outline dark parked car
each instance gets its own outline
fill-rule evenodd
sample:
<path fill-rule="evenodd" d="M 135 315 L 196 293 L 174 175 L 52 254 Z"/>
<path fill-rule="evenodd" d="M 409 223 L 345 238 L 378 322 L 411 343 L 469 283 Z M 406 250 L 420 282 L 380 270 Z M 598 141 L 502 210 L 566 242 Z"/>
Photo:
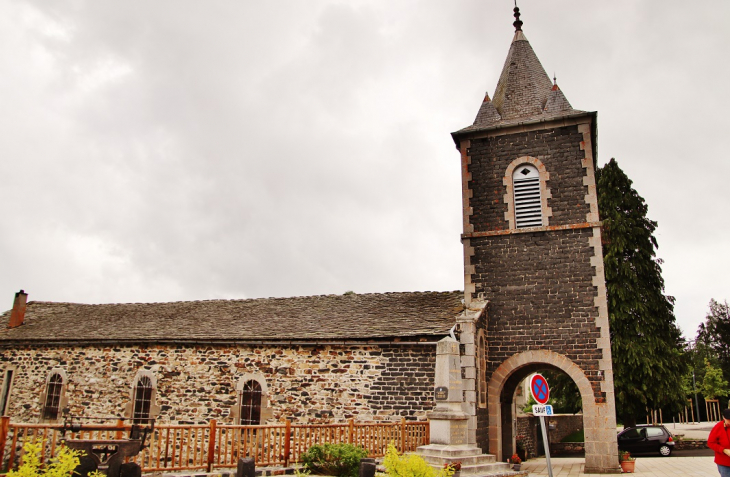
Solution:
<path fill-rule="evenodd" d="M 672 436 L 666 428 L 662 425 L 641 425 L 639 426 L 626 428 L 618 434 L 618 448 L 632 453 L 652 453 L 656 452 L 665 457 L 670 456 L 674 446 L 674 442 Z"/>

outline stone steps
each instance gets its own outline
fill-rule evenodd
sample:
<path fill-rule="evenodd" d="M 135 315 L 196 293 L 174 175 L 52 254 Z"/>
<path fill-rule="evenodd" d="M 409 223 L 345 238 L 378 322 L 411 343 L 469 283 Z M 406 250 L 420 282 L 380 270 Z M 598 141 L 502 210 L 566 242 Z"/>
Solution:
<path fill-rule="evenodd" d="M 456 458 L 451 461 L 461 461 L 462 467 L 469 466 L 497 463 L 494 455 L 481 454 L 483 455 L 469 456 L 464 456 Z M 436 456 L 422 455 L 420 456 L 423 457 L 426 462 L 433 465 L 440 464 L 444 462 L 440 457 Z"/>
<path fill-rule="evenodd" d="M 465 446 L 427 445 L 418 448 L 417 453 L 420 456 L 432 467 L 437 470 L 443 468 L 445 464 L 453 462 L 461 462 L 460 477 L 488 477 L 526 476 L 530 474 L 523 471 L 513 471 L 510 464 L 497 461 L 495 456 L 490 454 L 483 454 L 481 449 L 475 446 Z"/>

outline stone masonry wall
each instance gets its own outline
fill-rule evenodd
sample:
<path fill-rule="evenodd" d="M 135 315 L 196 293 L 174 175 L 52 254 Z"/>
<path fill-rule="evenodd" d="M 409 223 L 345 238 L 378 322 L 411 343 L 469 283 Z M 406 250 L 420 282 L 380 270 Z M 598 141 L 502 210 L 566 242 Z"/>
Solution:
<path fill-rule="evenodd" d="M 597 292 L 591 281 L 595 272 L 590 261 L 594 252 L 588 241 L 593 233 L 592 229 L 580 229 L 545 232 L 524 233 L 473 239 L 475 271 L 473 278 L 477 293 L 482 293 L 490 298 L 487 369 L 488 377 L 505 360 L 516 353 L 536 349 L 547 349 L 566 356 L 580 366 L 592 381 L 596 398 L 605 397 L 599 385 L 598 362 L 602 354 L 596 343 L 600 333 L 596 325 L 597 310 L 594 301 Z"/>
<path fill-rule="evenodd" d="M 213 418 L 232 425 L 231 408 L 237 405 L 236 383 L 242 375 L 260 373 L 265 378 L 273 421 L 289 418 L 294 423 L 327 423 L 352 418 L 361 421 L 378 421 L 405 418 L 423 420 L 433 404 L 435 343 L 422 345 L 289 346 L 227 347 L 196 346 L 112 347 L 40 347 L 3 350 L 0 354 L 0 368 L 16 367 L 7 412 L 13 422 L 38 422 L 46 377 L 52 368 L 62 368 L 68 376 L 66 394 L 73 415 L 121 415 L 131 398 L 130 393 L 136 373 L 141 369 L 151 370 L 157 381 L 157 404 L 161 407 L 158 422 L 182 423 L 204 423 Z"/>
<path fill-rule="evenodd" d="M 468 187 L 474 192 L 469 202 L 474 211 L 469 220 L 475 232 L 495 231 L 508 229 L 509 225 L 505 218 L 507 206 L 503 198 L 505 191 L 503 180 L 507 167 L 518 157 L 529 156 L 537 158 L 542 162 L 549 174 L 547 185 L 552 198 L 548 200 L 548 206 L 552 209 L 551 226 L 562 225 L 585 222 L 590 206 L 584 201 L 589 189 L 583 183 L 585 171 L 580 160 L 587 154 L 579 148 L 584 136 L 578 130 L 578 125 L 556 128 L 491 137 L 472 139 L 469 151 L 471 180 Z"/>

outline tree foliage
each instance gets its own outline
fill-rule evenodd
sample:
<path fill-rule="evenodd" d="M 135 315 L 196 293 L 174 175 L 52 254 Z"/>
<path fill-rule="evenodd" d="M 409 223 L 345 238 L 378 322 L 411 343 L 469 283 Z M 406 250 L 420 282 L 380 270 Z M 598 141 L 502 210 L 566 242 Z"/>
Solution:
<path fill-rule="evenodd" d="M 695 347 L 699 352 L 703 352 L 705 359 L 709 359 L 718 363 L 724 374 L 725 378 L 730 377 L 730 308 L 727 302 L 720 303 L 712 299 L 709 304 L 709 311 L 705 318 L 705 322 L 699 326 Z"/>
<path fill-rule="evenodd" d="M 658 224 L 647 217 L 648 208 L 644 200 L 632 186 L 632 182 L 619 167 L 614 158 L 609 163 L 596 171 L 597 180 L 599 213 L 603 224 L 603 250 L 608 302 L 616 404 L 618 414 L 626 425 L 634 424 L 637 417 L 646 415 L 647 409 L 660 409 L 679 410 L 686 400 L 682 387 L 677 385 L 687 371 L 687 365 L 684 359 L 680 331 L 676 324 L 673 308 L 674 298 L 664 294 L 664 283 L 661 273 L 661 261 L 654 255 L 658 244 L 653 234 Z"/>
<path fill-rule="evenodd" d="M 727 397 L 729 393 L 727 381 L 723 377 L 722 370 L 713 366 L 709 361 L 706 361 L 706 365 L 705 374 L 702 382 L 701 391 L 705 399 L 717 399 L 721 397 Z"/>
<path fill-rule="evenodd" d="M 550 384 L 550 394 L 555 413 L 570 413 L 574 414 L 581 411 L 582 407 L 582 400 L 579 389 L 571 377 L 564 372 L 558 371 L 545 370 L 541 372 Z"/>

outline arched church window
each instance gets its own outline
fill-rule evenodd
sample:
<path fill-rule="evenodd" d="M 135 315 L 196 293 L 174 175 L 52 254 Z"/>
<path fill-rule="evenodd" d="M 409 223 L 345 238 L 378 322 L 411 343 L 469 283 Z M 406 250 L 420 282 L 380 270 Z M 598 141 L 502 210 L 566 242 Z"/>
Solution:
<path fill-rule="evenodd" d="M 514 204 L 515 224 L 516 228 L 538 227 L 543 225 L 540 178 L 537 168 L 530 164 L 524 164 L 515 168 L 512 175 L 514 199 Z"/>
<path fill-rule="evenodd" d="M 43 401 L 43 406 L 41 416 L 43 420 L 55 420 L 59 418 L 64 379 L 60 372 L 52 372 L 47 380 L 45 394 Z"/>
<path fill-rule="evenodd" d="M 478 347 L 477 352 L 477 388 L 479 395 L 479 408 L 487 408 L 487 393 L 486 370 L 486 341 L 484 335 L 484 330 L 479 330 L 477 344 Z"/>
<path fill-rule="evenodd" d="M 145 424 L 150 417 L 150 413 L 152 400 L 153 390 L 154 389 L 152 380 L 149 376 L 143 375 L 137 379 L 133 393 L 134 399 L 134 404 L 132 417 L 134 423 Z"/>
<path fill-rule="evenodd" d="M 261 412 L 262 390 L 261 386 L 256 380 L 247 380 L 244 384 L 240 394 L 240 425 L 256 425 L 260 424 L 261 418 Z"/>

